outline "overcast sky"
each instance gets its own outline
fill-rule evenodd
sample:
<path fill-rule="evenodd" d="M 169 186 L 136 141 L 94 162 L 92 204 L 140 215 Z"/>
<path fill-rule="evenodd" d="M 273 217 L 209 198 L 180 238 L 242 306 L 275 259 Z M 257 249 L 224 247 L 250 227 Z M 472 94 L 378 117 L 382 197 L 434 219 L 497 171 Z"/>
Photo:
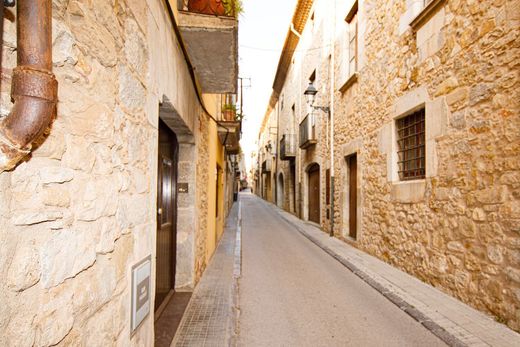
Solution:
<path fill-rule="evenodd" d="M 272 86 L 277 65 L 283 45 L 296 4 L 296 0 L 243 0 L 244 11 L 239 18 L 239 77 L 250 78 L 251 80 L 244 80 L 244 86 L 251 86 L 244 89 L 244 110 L 243 133 L 241 145 L 246 157 L 246 162 L 249 168 L 251 151 L 257 150 L 255 142 L 258 136 L 259 127 L 266 110 L 268 101 L 272 91 Z"/>

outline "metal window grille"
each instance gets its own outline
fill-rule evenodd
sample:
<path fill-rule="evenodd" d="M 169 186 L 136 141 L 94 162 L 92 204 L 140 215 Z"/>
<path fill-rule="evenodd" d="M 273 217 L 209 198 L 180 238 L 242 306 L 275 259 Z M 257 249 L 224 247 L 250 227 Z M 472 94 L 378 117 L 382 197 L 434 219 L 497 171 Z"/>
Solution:
<path fill-rule="evenodd" d="M 398 141 L 398 164 L 400 180 L 407 180 L 420 179 L 425 177 L 425 110 L 422 109 L 396 121 Z"/>

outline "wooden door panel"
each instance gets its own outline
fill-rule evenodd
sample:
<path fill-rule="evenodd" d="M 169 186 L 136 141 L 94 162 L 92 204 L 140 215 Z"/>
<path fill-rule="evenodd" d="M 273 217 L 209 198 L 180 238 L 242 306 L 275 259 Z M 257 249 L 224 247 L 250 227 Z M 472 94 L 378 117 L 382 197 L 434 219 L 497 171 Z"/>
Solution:
<path fill-rule="evenodd" d="M 357 236 L 357 156 L 358 155 L 354 154 L 348 157 L 349 177 L 349 236 L 355 240 Z"/>
<path fill-rule="evenodd" d="M 155 304 L 156 311 L 175 286 L 176 235 L 177 177 L 178 149 L 178 144 L 174 133 L 160 120 L 159 131 L 159 154 L 158 158 L 157 205 L 157 226 L 156 249 L 156 281 Z"/>
<path fill-rule="evenodd" d="M 309 206 L 309 220 L 316 223 L 320 223 L 320 181 L 319 166 L 315 165 L 310 169 L 308 174 L 309 176 L 308 196 Z"/>

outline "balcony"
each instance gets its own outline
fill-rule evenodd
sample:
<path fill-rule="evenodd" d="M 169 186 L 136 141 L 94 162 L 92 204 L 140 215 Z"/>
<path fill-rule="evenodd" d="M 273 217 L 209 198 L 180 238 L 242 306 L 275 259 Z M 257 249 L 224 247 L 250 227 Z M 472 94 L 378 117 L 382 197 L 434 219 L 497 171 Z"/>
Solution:
<path fill-rule="evenodd" d="M 178 0 L 178 16 L 179 28 L 189 56 L 198 78 L 202 92 L 210 94 L 235 93 L 237 89 L 238 69 L 238 24 L 235 0 Z"/>
<path fill-rule="evenodd" d="M 222 94 L 220 103 L 221 109 L 221 120 L 227 122 L 231 122 L 240 121 L 240 115 L 237 114 L 237 110 L 236 101 L 237 98 L 236 94 Z"/>
<path fill-rule="evenodd" d="M 297 148 L 296 135 L 294 134 L 285 134 L 282 137 L 281 141 L 280 139 L 280 156 L 281 160 L 290 160 L 295 158 L 296 156 Z"/>
<path fill-rule="evenodd" d="M 317 143 L 314 119 L 313 115 L 309 113 L 299 125 L 300 132 L 299 130 L 299 148 L 305 149 Z"/>
<path fill-rule="evenodd" d="M 239 142 L 241 137 L 241 118 L 237 115 L 236 104 L 236 94 L 223 94 L 221 97 L 221 115 L 218 124 L 218 133 L 221 143 L 225 146 L 227 154 L 238 154 L 240 151 L 240 146 Z"/>
<path fill-rule="evenodd" d="M 263 162 L 262 165 L 262 172 L 264 173 L 271 172 L 272 168 L 272 159 L 269 155 Z"/>

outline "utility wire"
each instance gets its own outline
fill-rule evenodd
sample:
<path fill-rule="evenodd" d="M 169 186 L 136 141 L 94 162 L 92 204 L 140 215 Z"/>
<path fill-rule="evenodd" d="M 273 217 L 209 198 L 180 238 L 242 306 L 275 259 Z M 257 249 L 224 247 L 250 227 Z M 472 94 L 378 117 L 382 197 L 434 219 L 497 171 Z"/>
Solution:
<path fill-rule="evenodd" d="M 265 51 L 280 52 L 284 49 L 274 49 L 268 48 L 256 47 L 244 45 L 241 45 L 238 47 L 246 49 L 261 51 Z M 332 45 L 328 44 L 327 45 L 306 49 L 302 49 L 288 50 L 288 52 L 304 52 L 322 49 L 323 48 L 332 47 L 330 46 Z"/>

